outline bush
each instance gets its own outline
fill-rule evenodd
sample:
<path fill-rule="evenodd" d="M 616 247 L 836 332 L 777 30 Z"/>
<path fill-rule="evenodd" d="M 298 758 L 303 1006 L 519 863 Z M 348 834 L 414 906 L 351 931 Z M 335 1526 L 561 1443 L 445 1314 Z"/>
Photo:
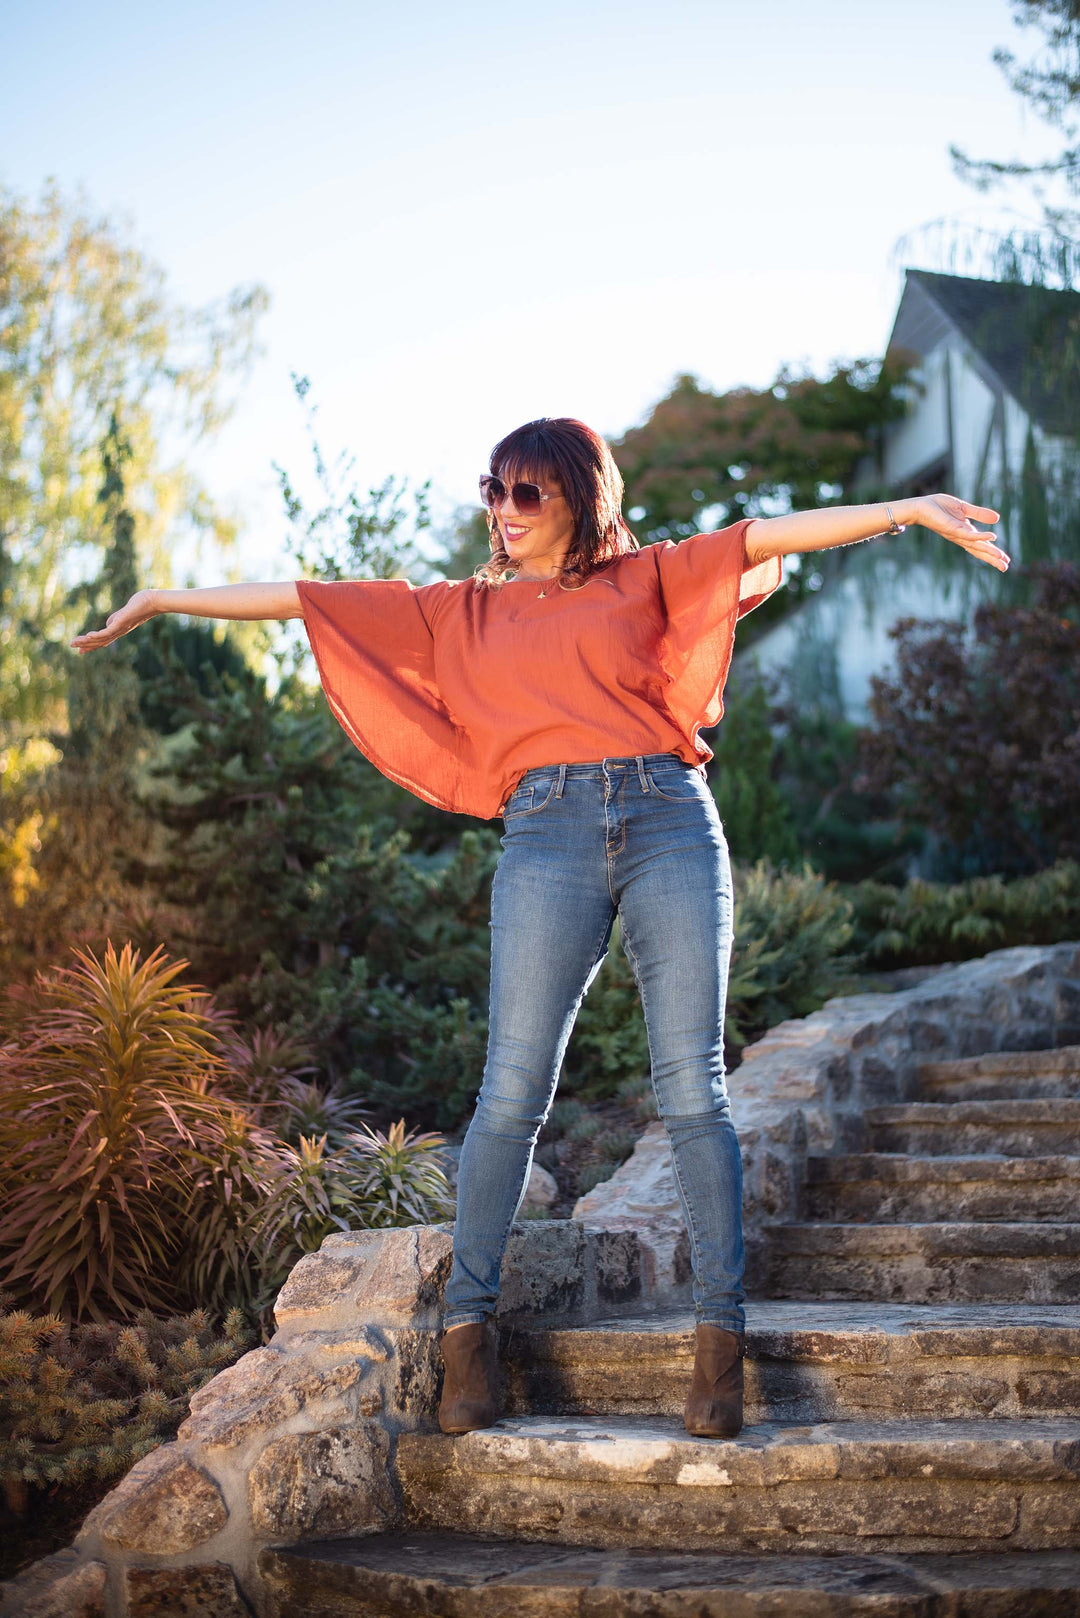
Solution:
<path fill-rule="evenodd" d="M 207 995 L 171 983 L 186 961 L 165 964 L 156 951 L 144 964 L 127 944 L 119 957 L 109 944 L 104 964 L 78 950 L 79 967 L 39 973 L 32 986 L 10 990 L 9 1038 L 0 1049 L 0 1271 L 18 1302 L 76 1319 L 126 1318 L 148 1307 L 160 1312 L 199 1301 L 263 1312 L 294 1261 L 332 1229 L 428 1222 L 446 1212 L 448 1188 L 438 1160 L 442 1137 L 407 1133 L 402 1119 L 383 1134 L 358 1123 L 359 1103 L 302 1082 L 304 1047 L 267 1034 L 247 1048 Z M 328 1125 L 318 1139 L 301 1132 L 312 1120 Z"/>
<path fill-rule="evenodd" d="M 32 985 L 9 989 L 13 1035 L 0 1051 L 0 1194 L 4 1209 L 0 1241 L 0 1275 L 18 1298 L 39 1300 L 49 1312 L 101 1320 L 147 1307 L 167 1310 L 179 1301 L 174 1268 L 184 1249 L 186 1218 L 196 1186 L 195 1153 L 221 1141 L 225 1110 L 210 1088 L 225 1070 L 214 1032 L 201 1010 L 206 999 L 172 982 L 186 963 L 166 964 L 156 952 L 141 966 L 128 945 L 118 958 L 110 943 L 104 963 L 76 948 L 79 965 L 38 973 Z"/>
<path fill-rule="evenodd" d="M 990 873 L 1027 874 L 1059 859 L 1080 857 L 1080 748 L 1080 564 L 1060 562 L 1021 569 L 1012 600 L 982 604 L 975 613 L 973 636 L 959 636 L 955 625 L 904 619 L 890 632 L 898 642 L 896 679 L 873 678 L 870 705 L 875 724 L 861 736 L 865 784 L 891 794 L 905 820 L 935 828 L 942 840 L 937 874 L 964 877 Z M 1033 593 L 1030 605 L 1021 599 L 1025 587 Z"/>
<path fill-rule="evenodd" d="M 1037 874 L 1008 881 L 1000 876 L 979 877 L 953 886 L 915 880 L 898 889 L 866 882 L 848 890 L 853 909 L 856 940 L 868 966 L 883 969 L 963 960 L 1005 947 L 1051 943 L 1080 938 L 1080 864 L 1065 860 Z"/>
<path fill-rule="evenodd" d="M 728 1038 L 738 1047 L 783 1019 L 808 1015 L 849 983 L 859 957 L 847 949 L 853 938 L 852 903 L 806 863 L 801 872 L 778 872 L 764 859 L 751 868 L 735 868 L 735 941 L 728 991 Z"/>
<path fill-rule="evenodd" d="M 0 1480 L 8 1508 L 20 1516 L 26 1509 L 29 1489 L 60 1485 L 68 1488 L 92 1480 L 106 1482 L 123 1474 L 143 1455 L 174 1434 L 186 1414 L 192 1394 L 245 1351 L 252 1339 L 236 1310 L 219 1326 L 205 1310 L 163 1320 L 142 1312 L 128 1325 L 114 1323 L 71 1326 L 53 1314 L 42 1317 L 8 1309 L 0 1298 Z"/>

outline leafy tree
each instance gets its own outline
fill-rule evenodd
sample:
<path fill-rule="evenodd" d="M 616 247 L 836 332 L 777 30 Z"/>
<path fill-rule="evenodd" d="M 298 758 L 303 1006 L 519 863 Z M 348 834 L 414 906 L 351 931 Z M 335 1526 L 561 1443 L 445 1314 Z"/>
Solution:
<path fill-rule="evenodd" d="M 66 648 L 57 649 L 56 667 L 66 671 L 67 723 L 48 737 L 54 760 L 38 774 L 17 782 L 0 804 L 0 849 L 15 903 L 0 924 L 0 950 L 10 972 L 18 976 L 58 954 L 69 941 L 103 941 L 101 923 L 112 924 L 134 893 L 124 874 L 124 860 L 153 839 L 154 831 L 136 798 L 136 778 L 147 738 L 140 711 L 140 688 L 134 639 L 123 639 L 101 656 L 83 658 Z M 129 599 L 136 588 L 135 521 L 127 495 L 126 478 L 132 454 L 130 441 L 114 412 L 100 452 L 103 479 L 91 517 L 103 553 L 97 577 L 70 589 L 69 602 L 85 608 L 83 628 L 92 627 Z M 20 889 L 17 863 L 28 828 L 33 834 L 23 856 L 26 881 Z"/>
<path fill-rule="evenodd" d="M 167 583 L 177 523 L 226 545 L 233 531 L 183 461 L 187 445 L 216 431 L 230 410 L 225 380 L 243 371 L 253 351 L 253 332 L 267 297 L 259 287 L 238 289 L 204 309 L 183 308 L 168 294 L 163 273 L 111 223 L 49 185 L 37 202 L 0 189 L 0 760 L 8 784 L 48 760 L 49 748 L 33 742 L 43 731 L 63 729 L 68 666 L 63 644 L 77 628 L 69 587 L 91 574 L 107 543 L 95 506 L 102 481 L 101 449 L 115 416 L 126 440 L 124 478 L 137 565 Z"/>
<path fill-rule="evenodd" d="M 709 768 L 712 789 L 733 857 L 746 865 L 766 857 L 778 866 L 796 860 L 799 850 L 792 813 L 775 779 L 778 754 L 771 722 L 770 704 L 763 680 L 756 678 L 742 681 L 725 695 L 725 717 L 710 738 L 716 755 Z"/>
<path fill-rule="evenodd" d="M 785 368 L 767 389 L 740 387 L 719 395 L 700 385 L 692 375 L 682 375 L 641 426 L 629 430 L 612 445 L 625 481 L 628 507 L 642 509 L 638 520 L 646 540 L 677 538 L 697 531 L 700 512 L 722 505 L 726 521 L 742 515 L 767 515 L 771 504 L 787 509 L 807 509 L 838 498 L 860 459 L 872 448 L 876 428 L 904 412 L 895 392 L 897 379 L 879 363 L 866 360 L 839 367 L 823 382 L 810 375 L 796 376 Z"/>
<path fill-rule="evenodd" d="M 903 820 L 932 826 L 940 839 L 939 874 L 951 879 L 993 872 L 1021 874 L 1080 854 L 1080 749 L 1080 564 L 1062 562 L 1033 564 L 1034 600 L 1032 605 L 986 603 L 976 611 L 971 635 L 959 634 L 955 625 L 903 619 L 892 632 L 899 648 L 896 679 L 873 678 L 870 706 L 874 721 L 860 739 L 866 787 L 891 794 Z"/>
<path fill-rule="evenodd" d="M 973 159 L 954 145 L 949 150 L 958 176 L 984 191 L 1001 187 L 1018 180 L 1031 183 L 1036 197 L 1042 204 L 1044 223 L 1053 238 L 1080 243 L 1080 208 L 1068 205 L 1073 198 L 1080 198 L 1080 11 L 1075 0 L 1013 0 L 1013 18 L 1020 28 L 1035 28 L 1042 34 L 1041 53 L 1021 64 L 1013 51 L 999 46 L 992 55 L 1011 87 L 1034 112 L 1061 135 L 1064 147 L 1058 156 L 1035 164 L 1017 160 Z M 1046 183 L 1059 181 L 1060 200 L 1046 199 Z"/>

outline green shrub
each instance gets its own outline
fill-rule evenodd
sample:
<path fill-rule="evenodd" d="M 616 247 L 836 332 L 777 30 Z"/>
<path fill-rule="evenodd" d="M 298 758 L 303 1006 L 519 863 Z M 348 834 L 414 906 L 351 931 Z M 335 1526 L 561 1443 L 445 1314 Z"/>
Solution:
<path fill-rule="evenodd" d="M 646 1072 L 626 1078 L 617 1087 L 615 1094 L 617 1099 L 630 1105 L 639 1121 L 649 1123 L 659 1118 L 655 1094 L 650 1073 Z"/>
<path fill-rule="evenodd" d="M 1033 875 L 1007 880 L 1000 876 L 978 877 L 953 885 L 914 880 L 899 888 L 864 882 L 846 890 L 852 905 L 856 940 L 870 966 L 882 969 L 964 960 L 999 948 L 1051 943 L 1080 938 L 1080 863 L 1064 860 Z"/>
<path fill-rule="evenodd" d="M 142 1312 L 130 1323 L 69 1325 L 53 1314 L 42 1317 L 8 1309 L 0 1298 L 0 1479 L 9 1509 L 22 1514 L 30 1487 L 66 1486 L 119 1477 L 144 1454 L 174 1434 L 186 1414 L 192 1394 L 245 1351 L 252 1339 L 238 1310 L 229 1314 L 222 1328 L 203 1310 L 165 1320 Z"/>
<path fill-rule="evenodd" d="M 578 1196 L 583 1196 L 600 1184 L 611 1178 L 617 1165 L 611 1161 L 598 1160 L 585 1164 L 578 1176 Z"/>
<path fill-rule="evenodd" d="M 848 949 L 854 935 L 851 902 L 806 863 L 800 871 L 776 871 L 766 859 L 751 867 L 735 867 L 735 941 L 728 990 L 727 1036 L 739 1046 L 782 1020 L 809 1014 L 849 983 L 859 958 Z"/>

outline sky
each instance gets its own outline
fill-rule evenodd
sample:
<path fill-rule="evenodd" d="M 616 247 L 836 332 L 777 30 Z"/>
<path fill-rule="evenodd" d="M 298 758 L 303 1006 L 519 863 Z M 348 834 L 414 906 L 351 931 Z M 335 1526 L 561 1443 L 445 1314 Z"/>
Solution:
<path fill-rule="evenodd" d="M 757 0 L 561 0 L 491 3 L 189 0 L 179 6 L 3 0 L 5 92 L 0 108 L 0 182 L 33 195 L 49 176 L 128 226 L 132 238 L 163 266 L 176 298 L 201 305 L 242 284 L 262 283 L 272 300 L 260 330 L 263 349 L 226 430 L 196 459 L 217 500 L 243 523 L 236 556 L 177 554 L 176 583 L 292 576 L 272 461 L 303 477 L 309 454 L 290 374 L 308 376 L 326 451 L 349 450 L 364 484 L 394 475 L 430 481 L 437 516 L 471 501 L 491 445 L 509 429 L 538 415 L 576 415 L 612 436 L 639 422 L 682 371 L 716 388 L 768 384 L 783 364 L 815 368 L 884 350 L 907 263 L 931 266 L 926 228 L 943 217 L 978 224 L 996 208 L 951 174 L 950 141 L 980 157 L 1042 153 L 1048 138 L 990 60 L 995 45 L 1031 49 L 1005 0 Z"/>

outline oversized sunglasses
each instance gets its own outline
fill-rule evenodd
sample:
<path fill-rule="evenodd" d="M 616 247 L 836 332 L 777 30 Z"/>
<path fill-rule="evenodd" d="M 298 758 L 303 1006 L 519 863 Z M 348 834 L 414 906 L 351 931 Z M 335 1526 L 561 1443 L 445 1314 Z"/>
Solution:
<path fill-rule="evenodd" d="M 481 498 L 485 506 L 494 509 L 502 504 L 509 492 L 512 496 L 514 506 L 520 515 L 539 515 L 545 502 L 553 498 L 552 494 L 543 492 L 537 484 L 518 480 L 508 486 L 501 478 L 491 474 L 483 474 L 479 480 Z"/>

